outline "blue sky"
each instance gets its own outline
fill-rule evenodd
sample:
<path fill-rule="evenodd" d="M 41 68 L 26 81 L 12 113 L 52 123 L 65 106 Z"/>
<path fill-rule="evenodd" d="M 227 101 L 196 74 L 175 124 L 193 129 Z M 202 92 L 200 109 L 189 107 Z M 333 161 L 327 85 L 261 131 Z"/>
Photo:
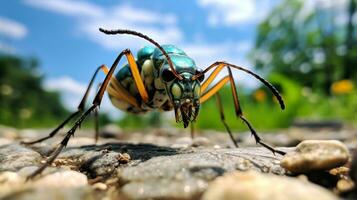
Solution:
<path fill-rule="evenodd" d="M 198 66 L 204 68 L 215 61 L 222 60 L 251 68 L 251 64 L 245 55 L 253 48 L 257 24 L 266 17 L 279 0 L 207 0 L 185 1 L 178 0 L 166 1 L 161 0 L 145 1 L 118 1 L 110 0 L 106 1 L 38 0 L 21 0 L 17 1 L 0 1 L 0 52 L 39 58 L 41 71 L 45 76 L 45 86 L 49 89 L 59 90 L 63 95 L 63 99 L 68 108 L 74 108 L 79 101 L 84 90 L 95 68 L 101 64 L 111 65 L 118 53 L 126 48 L 130 48 L 134 52 L 147 42 L 128 36 L 110 36 L 104 35 L 98 31 L 99 26 L 110 29 L 120 28 L 133 29 L 149 35 L 161 44 L 174 44 L 181 48 L 193 58 Z M 238 81 L 242 84 L 253 85 L 258 83 L 254 80 L 244 76 Z M 106 98 L 103 106 L 105 110 L 114 109 L 108 103 Z"/>

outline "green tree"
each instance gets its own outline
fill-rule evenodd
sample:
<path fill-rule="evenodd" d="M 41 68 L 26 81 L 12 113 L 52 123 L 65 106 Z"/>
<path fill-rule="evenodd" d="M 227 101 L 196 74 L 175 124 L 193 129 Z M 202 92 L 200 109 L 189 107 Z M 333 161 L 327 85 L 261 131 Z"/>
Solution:
<path fill-rule="evenodd" d="M 39 73 L 36 60 L 32 59 L 23 59 L 18 57 L 5 55 L 0 55 L 0 124 L 8 125 L 18 127 L 24 127 L 45 126 L 54 125 L 65 118 L 68 113 L 60 102 L 59 94 L 56 92 L 45 91 L 42 86 L 43 78 Z"/>
<path fill-rule="evenodd" d="M 345 4 L 341 6 L 340 1 L 329 0 L 323 1 L 333 6 L 322 6 L 317 4 L 316 1 L 290 0 L 283 0 L 259 26 L 255 47 L 256 50 L 251 54 L 257 68 L 269 72 L 277 72 L 285 75 L 305 86 L 311 87 L 322 91 L 326 94 L 330 93 L 331 84 L 335 81 L 343 79 L 351 79 L 357 82 L 357 68 L 355 67 L 357 63 L 357 38 L 353 18 L 356 14 L 356 0 L 350 0 Z"/>

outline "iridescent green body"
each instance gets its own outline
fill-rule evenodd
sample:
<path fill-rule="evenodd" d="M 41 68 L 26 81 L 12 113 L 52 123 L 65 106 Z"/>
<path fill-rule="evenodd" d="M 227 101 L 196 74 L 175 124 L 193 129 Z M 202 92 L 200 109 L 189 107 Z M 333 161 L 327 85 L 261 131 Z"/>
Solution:
<path fill-rule="evenodd" d="M 145 46 L 138 51 L 137 55 L 136 62 L 147 92 L 149 96 L 148 102 L 144 103 L 135 84 L 130 68 L 128 64 L 121 68 L 115 76 L 118 81 L 116 82 L 111 81 L 110 84 L 119 84 L 134 97 L 139 106 L 133 105 L 124 100 L 119 98 L 111 92 L 108 92 L 110 98 L 114 106 L 124 111 L 134 113 L 144 113 L 153 110 L 159 110 L 168 111 L 174 108 L 173 96 L 170 99 L 171 91 L 169 84 L 162 81 L 163 70 L 169 68 L 168 63 L 162 53 L 158 48 L 151 46 Z M 176 71 L 183 76 L 187 76 L 188 80 L 198 71 L 194 61 L 182 50 L 173 45 L 161 45 L 170 57 Z M 199 91 L 199 85 L 198 81 L 191 82 L 185 85 L 181 84 L 182 91 L 184 91 L 186 87 L 189 88 L 192 94 L 192 88 L 197 87 Z M 188 94 L 187 97 L 193 99 L 193 95 Z M 181 95 L 185 98 L 184 94 Z"/>

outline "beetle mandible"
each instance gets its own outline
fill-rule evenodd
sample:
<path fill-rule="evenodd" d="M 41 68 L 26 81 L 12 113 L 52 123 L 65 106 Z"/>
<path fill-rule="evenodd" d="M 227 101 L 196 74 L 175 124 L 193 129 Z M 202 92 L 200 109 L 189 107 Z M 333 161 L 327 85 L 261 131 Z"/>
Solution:
<path fill-rule="evenodd" d="M 44 164 L 27 178 L 32 178 L 43 171 L 46 167 L 52 163 L 67 144 L 71 136 L 73 136 L 76 130 L 91 112 L 95 112 L 96 116 L 104 94 L 106 90 L 114 106 L 127 112 L 136 113 L 144 113 L 154 110 L 169 111 L 174 110 L 175 114 L 176 122 L 182 123 L 185 128 L 194 122 L 199 113 L 200 105 L 215 94 L 220 114 L 221 120 L 235 146 L 238 147 L 229 127 L 225 121 L 222 103 L 218 91 L 229 81 L 234 102 L 235 113 L 248 127 L 255 139 L 256 143 L 260 144 L 274 153 L 284 154 L 284 152 L 275 149 L 269 145 L 263 142 L 247 119 L 243 115 L 239 101 L 235 83 L 232 72 L 232 69 L 240 70 L 251 75 L 260 81 L 271 90 L 277 99 L 282 109 L 285 108 L 284 102 L 281 96 L 274 86 L 266 80 L 255 73 L 245 68 L 223 61 L 217 61 L 203 70 L 197 68 L 193 59 L 188 56 L 185 52 L 173 45 L 160 45 L 155 41 L 149 37 L 136 31 L 120 29 L 116 30 L 107 30 L 100 28 L 99 30 L 106 34 L 127 34 L 136 36 L 145 39 L 155 46 L 145 46 L 138 51 L 136 60 L 129 49 L 124 50 L 119 54 L 110 68 L 103 65 L 97 68 L 78 107 L 77 111 L 73 113 L 47 136 L 31 142 L 22 142 L 25 144 L 32 144 L 43 141 L 54 136 L 62 127 L 75 117 L 80 115 L 59 145 L 54 151 L 45 164 Z M 97 74 L 101 70 L 105 72 L 106 76 L 97 93 L 90 108 L 85 110 L 84 106 L 88 95 Z M 221 79 L 213 86 L 209 87 L 216 77 L 225 67 L 228 71 L 228 75 Z M 113 74 L 119 62 L 125 56 L 128 63 L 115 74 Z M 214 69 L 208 78 L 204 76 L 210 69 Z M 95 138 L 98 139 L 98 127 L 96 124 L 96 133 Z"/>

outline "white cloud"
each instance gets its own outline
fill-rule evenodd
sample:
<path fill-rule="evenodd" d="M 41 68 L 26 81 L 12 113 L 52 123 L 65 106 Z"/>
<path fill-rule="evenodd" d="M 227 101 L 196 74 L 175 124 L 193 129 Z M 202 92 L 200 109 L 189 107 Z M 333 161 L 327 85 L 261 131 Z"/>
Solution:
<path fill-rule="evenodd" d="M 0 18 L 0 35 L 4 35 L 10 38 L 16 39 L 20 39 L 24 38 L 27 34 L 28 31 L 27 30 L 26 26 L 19 22 L 9 19 L 1 17 Z"/>
<path fill-rule="evenodd" d="M 89 37 L 93 41 L 109 49 L 112 49 L 117 51 L 128 47 L 137 48 L 146 44 L 148 44 L 148 42 L 136 37 L 129 36 L 108 36 L 98 31 L 99 27 L 110 29 L 122 28 L 135 30 L 146 34 L 161 43 L 177 43 L 183 39 L 183 35 L 181 31 L 177 26 L 176 21 L 176 16 L 172 15 L 172 14 L 156 13 L 146 10 L 134 8 L 129 5 L 121 5 L 111 9 L 107 9 L 105 13 L 108 13 L 104 16 L 89 20 L 80 21 L 80 26 L 81 32 Z"/>
<path fill-rule="evenodd" d="M 81 1 L 63 0 L 50 0 L 46 1 L 40 0 L 25 0 L 25 3 L 31 6 L 47 10 L 58 13 L 72 16 L 87 17 L 95 17 L 102 16 L 105 14 L 104 13 L 101 7 L 85 2 Z"/>
<path fill-rule="evenodd" d="M 151 11 L 135 8 L 129 5 L 122 5 L 116 7 L 112 9 L 112 14 L 110 14 L 116 18 L 121 19 L 122 19 L 126 21 L 137 23 L 147 23 L 154 24 L 152 23 L 163 24 L 175 24 L 176 22 L 176 18 L 174 15 L 170 14 L 164 14 L 156 13 Z"/>
<path fill-rule="evenodd" d="M 73 95 L 74 96 L 81 95 L 85 92 L 86 88 L 86 85 L 78 82 L 69 77 L 65 76 L 61 77 L 47 80 L 44 85 L 45 85 L 46 89 L 52 90 L 65 91 L 69 94 Z M 78 101 L 79 102 L 80 98 Z"/>
<path fill-rule="evenodd" d="M 260 21 L 267 16 L 273 6 L 271 0 L 198 0 L 198 5 L 208 10 L 208 24 L 215 26 L 221 25 L 228 26 L 236 26 L 240 24 L 251 23 L 255 23 Z"/>
<path fill-rule="evenodd" d="M 66 108 L 72 111 L 75 111 L 83 96 L 86 90 L 88 83 L 79 82 L 67 76 L 63 76 L 61 77 L 53 78 L 45 80 L 44 85 L 45 89 L 51 91 L 58 91 L 61 95 L 62 101 Z M 102 103 L 100 107 L 100 112 L 104 112 L 109 114 L 112 118 L 117 118 L 122 116 L 122 112 L 118 111 L 112 104 L 111 106 L 110 100 L 105 93 Z M 90 105 L 94 98 L 97 86 L 94 84 L 92 89 L 88 97 L 86 105 Z"/>
<path fill-rule="evenodd" d="M 175 43 L 183 39 L 183 35 L 181 31 L 177 26 L 176 16 L 169 13 L 158 13 L 148 10 L 135 8 L 128 4 L 109 7 L 102 7 L 87 2 L 67 0 L 60 1 L 58 0 L 47 1 L 37 0 L 25 0 L 25 3 L 31 6 L 57 13 L 72 16 L 77 24 L 75 31 L 77 35 L 84 36 L 104 47 L 113 50 L 119 51 L 129 47 L 136 48 L 148 43 L 143 40 L 134 37 L 116 36 L 112 37 L 99 32 L 98 28 L 100 27 L 110 29 L 122 28 L 123 29 L 133 29 L 149 35 L 160 43 Z"/>
<path fill-rule="evenodd" d="M 178 27 L 174 26 L 165 26 L 160 28 L 154 27 L 156 26 L 139 25 L 127 23 L 124 20 L 122 21 L 114 19 L 107 20 L 105 18 L 81 24 L 81 32 L 85 35 L 91 40 L 106 48 L 118 51 L 129 47 L 134 48 L 138 48 L 149 43 L 146 41 L 133 36 L 117 35 L 113 36 L 104 34 L 98 31 L 98 28 L 100 27 L 108 29 L 122 28 L 135 30 L 144 33 L 154 39 L 158 42 L 162 44 L 169 43 L 177 43 L 182 40 L 182 35 L 181 31 Z"/>

